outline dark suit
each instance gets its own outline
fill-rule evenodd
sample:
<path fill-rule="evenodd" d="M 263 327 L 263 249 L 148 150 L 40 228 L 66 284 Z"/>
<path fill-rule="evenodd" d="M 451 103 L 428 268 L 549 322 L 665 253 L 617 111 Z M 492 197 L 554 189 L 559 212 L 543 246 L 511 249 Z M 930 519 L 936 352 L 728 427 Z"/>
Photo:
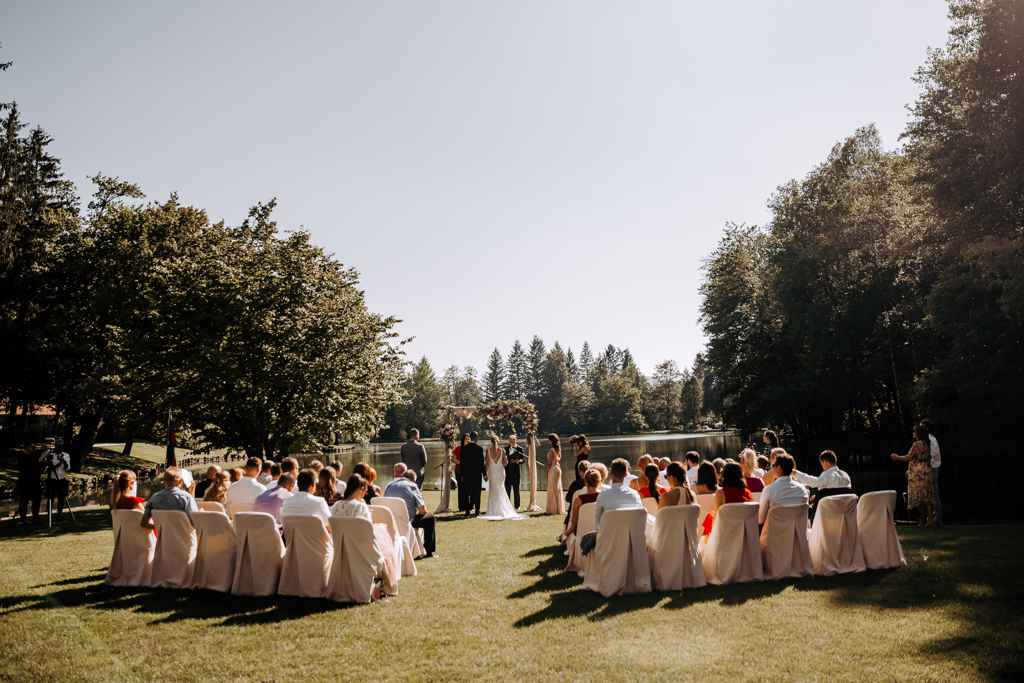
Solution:
<path fill-rule="evenodd" d="M 424 488 L 424 482 L 425 470 L 427 463 L 427 454 L 425 446 L 419 442 L 411 439 L 403 444 L 400 450 L 400 460 L 416 473 L 418 486 L 422 489 Z"/>
<path fill-rule="evenodd" d="M 517 510 L 520 506 L 520 466 L 526 459 L 525 452 L 521 446 L 517 445 L 507 449 L 507 458 L 508 462 L 505 468 L 505 489 Z"/>
<path fill-rule="evenodd" d="M 461 465 L 462 485 L 466 490 L 466 515 L 475 510 L 476 515 L 480 513 L 480 503 L 484 463 L 484 451 L 477 443 L 471 442 L 461 448 Z"/>

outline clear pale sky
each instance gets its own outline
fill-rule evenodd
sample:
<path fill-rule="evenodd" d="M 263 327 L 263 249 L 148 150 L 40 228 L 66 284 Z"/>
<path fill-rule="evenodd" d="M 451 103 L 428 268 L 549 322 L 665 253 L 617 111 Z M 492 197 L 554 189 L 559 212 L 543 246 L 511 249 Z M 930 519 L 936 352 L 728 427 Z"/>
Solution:
<path fill-rule="evenodd" d="M 438 371 L 451 364 L 483 367 L 490 350 L 539 334 L 550 343 L 629 346 L 644 372 L 668 357 L 687 366 L 704 344 L 698 321 L 700 269 L 727 221 L 763 223 L 773 189 L 822 161 L 832 145 L 865 123 L 877 123 L 886 146 L 896 147 L 917 89 L 910 78 L 929 48 L 945 43 L 947 5 L 939 0 L 899 0 L 741 2 L 428 0 L 301 3 L 263 2 L 51 2 L 8 0 L 0 7 L 0 61 L 14 60 L 14 68 L 0 76 L 0 100 L 17 99 L 25 119 L 48 130 L 68 175 L 91 193 L 86 177 L 99 171 L 137 181 L 153 200 L 174 192 L 218 218 L 237 223 L 254 202 L 277 196 L 282 227 L 304 227 L 343 262 L 358 269 L 372 310 L 400 317 L 411 357 L 426 355 Z"/>

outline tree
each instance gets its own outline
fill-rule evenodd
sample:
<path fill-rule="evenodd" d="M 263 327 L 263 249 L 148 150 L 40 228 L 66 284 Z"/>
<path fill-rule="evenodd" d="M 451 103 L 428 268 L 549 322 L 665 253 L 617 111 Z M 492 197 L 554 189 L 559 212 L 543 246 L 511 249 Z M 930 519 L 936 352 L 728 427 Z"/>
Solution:
<path fill-rule="evenodd" d="M 580 374 L 580 381 L 589 382 L 591 378 L 590 376 L 593 369 L 594 359 L 590 346 L 588 342 L 584 342 L 580 354 L 579 362 Z"/>
<path fill-rule="evenodd" d="M 597 430 L 618 433 L 644 430 L 647 426 L 642 413 L 642 399 L 641 390 L 628 378 L 619 373 L 602 375 L 598 380 L 598 386 L 594 392 L 593 420 Z"/>
<path fill-rule="evenodd" d="M 444 391 L 426 357 L 414 365 L 402 383 L 402 393 L 406 402 L 397 409 L 397 417 L 400 421 L 399 428 L 407 433 L 414 428 L 418 428 L 423 436 L 432 436 L 438 425 L 444 405 Z"/>
<path fill-rule="evenodd" d="M 686 373 L 682 383 L 680 399 L 680 417 L 684 424 L 691 426 L 695 426 L 699 424 L 703 416 L 703 376 L 691 371 Z"/>
<path fill-rule="evenodd" d="M 569 381 L 576 382 L 580 381 L 580 369 L 571 348 L 567 348 L 565 353 L 566 361 L 566 368 L 568 373 Z"/>
<path fill-rule="evenodd" d="M 482 401 L 482 395 L 475 368 L 468 366 L 461 370 L 456 366 L 450 366 L 445 372 L 442 379 L 442 384 L 445 390 L 448 405 L 464 406 L 479 405 Z"/>
<path fill-rule="evenodd" d="M 528 373 L 527 377 L 526 398 L 535 405 L 539 406 L 542 399 L 544 388 L 544 380 L 543 375 L 546 352 L 545 346 L 540 337 L 535 335 L 531 341 L 527 359 L 527 367 Z"/>
<path fill-rule="evenodd" d="M 492 402 L 504 398 L 505 376 L 505 367 L 501 354 L 496 347 L 492 352 L 489 358 L 483 379 L 483 394 L 485 402 Z"/>
<path fill-rule="evenodd" d="M 681 390 L 681 374 L 676 363 L 671 360 L 665 360 L 656 365 L 649 384 L 649 389 L 644 401 L 644 414 L 647 422 L 653 429 L 669 429 L 679 423 L 681 406 L 680 396 Z"/>
<path fill-rule="evenodd" d="M 562 425 L 562 419 L 560 413 L 562 402 L 562 388 L 570 380 L 567 363 L 566 355 L 557 340 L 545 357 L 542 372 L 542 386 L 539 401 L 535 403 L 542 423 L 549 425 L 554 429 L 559 429 Z"/>
<path fill-rule="evenodd" d="M 566 382 L 563 386 L 561 392 L 561 402 L 559 413 L 563 426 L 572 431 L 579 432 L 589 429 L 594 403 L 594 395 L 588 384 L 581 382 Z"/>
<path fill-rule="evenodd" d="M 522 400 L 526 398 L 529 381 L 529 366 L 527 356 L 520 342 L 516 340 L 508 357 L 504 394 L 508 398 L 514 400 Z"/>

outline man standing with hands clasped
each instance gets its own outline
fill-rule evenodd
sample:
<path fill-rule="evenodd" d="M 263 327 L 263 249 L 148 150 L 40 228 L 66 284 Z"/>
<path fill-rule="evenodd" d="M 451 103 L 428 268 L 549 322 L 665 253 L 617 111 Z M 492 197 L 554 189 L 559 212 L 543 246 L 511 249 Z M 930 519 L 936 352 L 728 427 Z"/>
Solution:
<path fill-rule="evenodd" d="M 520 476 L 521 478 L 520 468 L 521 464 L 526 461 L 526 455 L 522 447 L 518 445 L 517 436 L 514 432 L 508 435 L 507 458 L 507 464 L 505 467 L 505 486 L 506 492 L 510 498 L 516 510 L 520 509 Z"/>
<path fill-rule="evenodd" d="M 409 438 L 407 442 L 403 444 L 400 450 L 400 461 L 416 473 L 418 483 L 422 490 L 425 486 L 425 481 L 424 476 L 427 463 L 427 454 L 425 446 L 419 442 L 420 432 L 416 427 L 409 430 Z"/>

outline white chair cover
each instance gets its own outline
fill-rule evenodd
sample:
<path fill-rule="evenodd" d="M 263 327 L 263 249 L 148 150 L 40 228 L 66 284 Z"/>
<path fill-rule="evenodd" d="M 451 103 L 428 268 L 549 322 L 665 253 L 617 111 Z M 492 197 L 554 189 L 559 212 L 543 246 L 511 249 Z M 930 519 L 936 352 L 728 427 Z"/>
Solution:
<path fill-rule="evenodd" d="M 860 572 L 865 570 L 864 556 L 858 535 L 857 517 L 858 497 L 854 494 L 841 494 L 827 497 L 819 501 L 812 528 L 809 533 L 809 545 L 814 574 L 827 576 L 839 573 Z"/>
<path fill-rule="evenodd" d="M 701 509 L 697 504 L 664 507 L 659 511 L 655 528 L 654 540 L 651 549 L 651 559 L 654 587 L 659 590 L 678 590 L 707 585 L 699 552 L 700 532 L 697 527 Z"/>
<path fill-rule="evenodd" d="M 642 503 L 649 515 L 656 516 L 658 513 L 658 504 L 656 500 L 652 497 L 646 497 L 642 499 Z"/>
<path fill-rule="evenodd" d="M 244 512 L 237 515 L 234 520 L 236 539 L 236 552 L 234 572 L 231 589 L 232 594 L 252 596 L 267 596 L 276 594 L 285 553 L 285 548 L 274 517 L 270 513 L 256 512 Z"/>
<path fill-rule="evenodd" d="M 235 502 L 227 505 L 226 507 L 228 515 L 233 519 L 235 515 L 245 512 L 251 512 L 254 508 L 254 504 L 250 503 Z"/>
<path fill-rule="evenodd" d="M 311 516 L 284 516 L 285 545 L 286 549 L 278 590 L 278 594 L 305 597 L 325 597 L 333 555 L 333 544 L 327 528 L 320 518 Z"/>
<path fill-rule="evenodd" d="M 139 510 L 112 510 L 112 523 L 114 538 L 114 547 L 110 565 L 106 578 L 108 584 L 116 586 L 144 586 L 150 583 L 156 540 L 152 531 L 141 526 L 143 512 Z"/>
<path fill-rule="evenodd" d="M 584 586 L 606 597 L 622 594 L 651 592 L 651 574 L 646 539 L 647 512 L 643 507 L 638 508 L 613 510 L 604 513 L 601 527 L 598 533 L 596 546 L 591 553 L 592 561 L 585 571 Z"/>
<path fill-rule="evenodd" d="M 153 562 L 150 586 L 186 588 L 191 586 L 197 549 L 196 534 L 187 514 L 179 510 L 152 510 L 152 517 L 157 529 L 157 539 Z"/>
<path fill-rule="evenodd" d="M 417 576 L 417 570 L 408 538 L 400 534 L 394 516 L 388 507 L 374 504 L 370 506 L 370 510 L 373 523 L 383 524 L 387 527 L 395 553 L 396 566 L 400 568 L 401 576 Z"/>
<path fill-rule="evenodd" d="M 568 559 L 566 571 L 576 571 L 580 576 L 584 576 L 584 568 L 592 557 L 584 557 L 580 548 L 580 540 L 585 534 L 595 531 L 596 503 L 590 502 L 580 506 L 578 513 L 576 532 L 566 539 L 568 554 Z"/>
<path fill-rule="evenodd" d="M 222 512 L 206 511 L 199 511 L 191 514 L 191 520 L 197 535 L 197 552 L 192 587 L 226 592 L 230 590 L 233 582 L 236 551 L 236 535 L 226 514 Z"/>
<path fill-rule="evenodd" d="M 772 506 L 769 510 L 768 516 L 761 533 L 760 542 L 766 580 L 807 576 L 813 572 L 807 537 L 808 506 L 804 504 L 786 506 Z"/>
<path fill-rule="evenodd" d="M 348 517 L 331 517 L 330 522 L 334 548 L 334 555 L 326 595 L 329 599 L 342 602 L 371 603 L 374 580 L 384 574 L 384 555 L 375 540 L 372 523 L 362 518 Z"/>
<path fill-rule="evenodd" d="M 216 501 L 211 501 L 201 500 L 196 502 L 198 502 L 198 506 L 200 510 L 205 511 L 227 513 L 225 506 L 221 503 Z"/>
<path fill-rule="evenodd" d="M 907 565 L 901 546 L 894 521 L 894 514 L 897 497 L 896 491 L 889 490 L 866 493 L 859 500 L 857 514 L 858 533 L 862 548 L 866 567 L 870 569 L 896 568 Z"/>
<path fill-rule="evenodd" d="M 699 506 L 701 511 L 699 516 L 698 525 L 703 529 L 704 520 L 707 515 L 712 513 L 715 511 L 716 505 L 715 494 L 695 494 L 696 502 Z"/>
<path fill-rule="evenodd" d="M 751 493 L 752 501 L 755 502 L 760 502 L 762 495 L 763 491 L 759 491 L 757 492 L 753 492 Z"/>
<path fill-rule="evenodd" d="M 758 504 L 751 502 L 725 504 L 719 508 L 713 527 L 702 554 L 704 572 L 707 582 L 716 585 L 763 580 L 763 573 L 757 521 Z"/>
<path fill-rule="evenodd" d="M 373 504 L 387 507 L 393 514 L 399 533 L 406 538 L 414 558 L 422 557 L 426 552 L 417 530 L 411 524 L 407 505 L 404 500 L 394 497 L 373 497 Z"/>

